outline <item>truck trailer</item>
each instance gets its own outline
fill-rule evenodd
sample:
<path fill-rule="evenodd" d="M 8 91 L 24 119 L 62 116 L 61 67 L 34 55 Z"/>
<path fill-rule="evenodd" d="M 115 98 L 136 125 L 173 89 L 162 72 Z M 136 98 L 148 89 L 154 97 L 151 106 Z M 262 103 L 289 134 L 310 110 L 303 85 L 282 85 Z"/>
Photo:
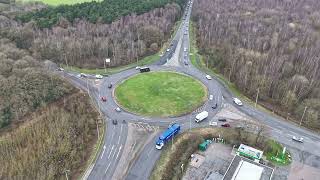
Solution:
<path fill-rule="evenodd" d="M 156 142 L 156 149 L 161 150 L 163 148 L 164 144 L 168 142 L 173 136 L 179 133 L 180 129 L 180 125 L 175 123 L 176 124 L 173 124 L 165 131 L 161 134 Z"/>
<path fill-rule="evenodd" d="M 208 112 L 206 111 L 204 111 L 200 113 L 196 116 L 195 121 L 195 122 L 199 123 L 200 122 L 208 117 Z"/>

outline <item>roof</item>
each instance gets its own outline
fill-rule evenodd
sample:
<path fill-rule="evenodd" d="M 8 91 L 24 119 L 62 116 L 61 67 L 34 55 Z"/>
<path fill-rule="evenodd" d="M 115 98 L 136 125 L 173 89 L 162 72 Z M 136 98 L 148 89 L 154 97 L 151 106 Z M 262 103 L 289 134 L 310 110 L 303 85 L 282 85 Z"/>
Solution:
<path fill-rule="evenodd" d="M 174 124 L 171 126 L 165 131 L 160 135 L 159 139 L 163 139 L 169 135 L 177 129 L 181 127 L 180 126 L 179 124 Z"/>
<path fill-rule="evenodd" d="M 262 173 L 264 168 L 248 162 L 241 160 L 236 170 L 233 175 L 233 176 L 231 180 L 260 180 Z"/>
<path fill-rule="evenodd" d="M 242 144 L 241 144 L 238 149 L 239 152 L 244 153 L 244 154 L 253 158 L 260 159 L 262 157 L 263 153 L 263 151 L 259 150 L 249 146 Z"/>

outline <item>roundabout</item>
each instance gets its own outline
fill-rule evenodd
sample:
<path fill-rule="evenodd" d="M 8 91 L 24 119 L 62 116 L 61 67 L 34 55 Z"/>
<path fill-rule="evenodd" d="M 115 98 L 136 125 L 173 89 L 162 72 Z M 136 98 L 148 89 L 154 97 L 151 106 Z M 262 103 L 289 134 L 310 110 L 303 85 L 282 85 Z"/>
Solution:
<path fill-rule="evenodd" d="M 156 117 L 175 117 L 187 114 L 199 107 L 207 100 L 207 88 L 199 81 L 189 76 L 179 73 L 168 71 L 160 71 L 158 72 L 153 72 L 135 75 L 123 81 L 115 88 L 114 93 L 116 102 L 124 109 L 129 112 L 143 116 Z"/>

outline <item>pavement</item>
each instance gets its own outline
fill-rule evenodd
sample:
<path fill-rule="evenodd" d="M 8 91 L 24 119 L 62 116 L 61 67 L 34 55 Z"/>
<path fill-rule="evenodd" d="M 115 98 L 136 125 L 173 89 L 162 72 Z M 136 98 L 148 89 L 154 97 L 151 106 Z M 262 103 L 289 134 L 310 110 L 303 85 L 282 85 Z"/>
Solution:
<path fill-rule="evenodd" d="M 209 117 L 213 117 L 223 108 L 224 104 L 230 104 L 241 112 L 267 126 L 271 129 L 271 137 L 288 147 L 289 150 L 293 149 L 298 152 L 293 155 L 293 159 L 314 168 L 315 164 L 312 159 L 301 159 L 301 154 L 308 154 L 315 158 L 320 158 L 320 136 L 306 129 L 304 129 L 295 124 L 286 121 L 276 116 L 259 110 L 247 104 L 240 106 L 235 105 L 232 100 L 233 95 L 229 89 L 215 77 L 211 80 L 207 80 L 204 73 L 199 70 L 192 65 L 189 58 L 189 32 L 185 33 L 189 22 L 191 11 L 191 6 L 187 12 L 187 18 L 181 24 L 176 34 L 171 43 L 170 50 L 165 52 L 161 58 L 156 62 L 149 66 L 152 71 L 161 71 L 166 70 L 178 72 L 192 77 L 202 82 L 208 89 L 208 93 L 214 95 L 214 100 L 208 100 L 203 106 L 191 113 L 180 117 L 158 118 L 142 117 L 129 112 L 116 112 L 115 110 L 118 106 L 114 98 L 113 93 L 115 87 L 124 80 L 132 76 L 141 73 L 134 68 L 130 69 L 105 77 L 95 84 L 92 75 L 85 78 L 78 77 L 77 74 L 70 72 L 58 72 L 75 86 L 83 90 L 88 92 L 96 107 L 105 118 L 106 124 L 106 128 L 104 141 L 98 157 L 94 165 L 88 168 L 83 179 L 101 180 L 103 179 L 107 180 L 112 179 L 114 173 L 118 166 L 119 159 L 122 155 L 126 141 L 128 132 L 128 122 L 133 122 L 146 123 L 152 126 L 166 127 L 173 122 L 179 123 L 184 131 L 192 128 L 208 126 L 208 122 L 195 123 L 194 121 L 196 114 L 204 110 L 209 111 Z M 127 172 L 126 180 L 143 180 L 148 179 L 156 162 L 160 155 L 161 151 L 155 149 L 155 138 L 154 141 L 147 142 L 144 148 Z M 291 140 L 293 135 L 304 138 L 304 143 L 296 143 Z M 108 97 L 106 102 L 101 102 L 101 96 Z M 216 109 L 210 108 L 216 103 L 219 105 Z M 117 125 L 111 124 L 114 119 L 118 121 Z M 108 86 L 111 82 L 114 86 L 109 89 Z M 188 51 L 183 51 L 186 46 Z M 124 119 L 127 123 L 122 123 Z"/>

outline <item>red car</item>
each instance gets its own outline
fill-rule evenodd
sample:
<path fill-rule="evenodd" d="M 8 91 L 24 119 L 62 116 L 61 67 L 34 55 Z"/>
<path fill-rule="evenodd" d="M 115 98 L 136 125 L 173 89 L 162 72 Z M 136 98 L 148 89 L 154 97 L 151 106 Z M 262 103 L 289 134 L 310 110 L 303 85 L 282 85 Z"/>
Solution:
<path fill-rule="evenodd" d="M 107 98 L 104 96 L 102 96 L 101 99 L 104 103 L 105 102 L 107 101 Z"/>
<path fill-rule="evenodd" d="M 226 123 L 221 125 L 223 127 L 230 127 L 230 124 Z"/>

